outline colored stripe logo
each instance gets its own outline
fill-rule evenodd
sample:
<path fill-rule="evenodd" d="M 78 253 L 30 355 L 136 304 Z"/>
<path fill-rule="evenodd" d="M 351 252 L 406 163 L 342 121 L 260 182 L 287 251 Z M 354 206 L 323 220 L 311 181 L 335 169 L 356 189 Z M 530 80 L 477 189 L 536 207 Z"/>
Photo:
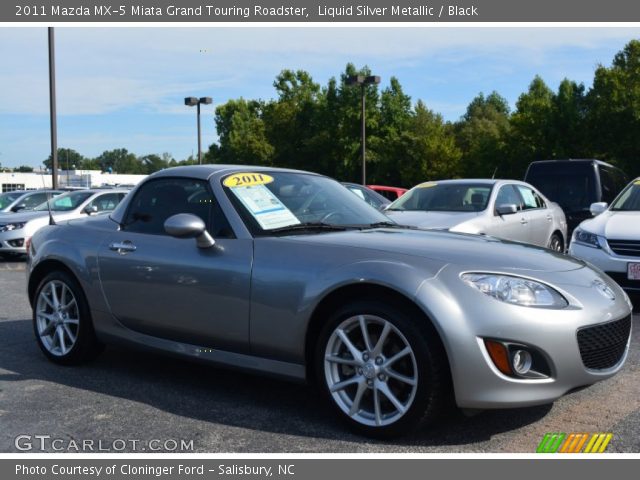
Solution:
<path fill-rule="evenodd" d="M 613 436 L 611 433 L 573 433 L 569 434 L 563 433 L 546 433 L 536 450 L 536 453 L 604 453 Z"/>

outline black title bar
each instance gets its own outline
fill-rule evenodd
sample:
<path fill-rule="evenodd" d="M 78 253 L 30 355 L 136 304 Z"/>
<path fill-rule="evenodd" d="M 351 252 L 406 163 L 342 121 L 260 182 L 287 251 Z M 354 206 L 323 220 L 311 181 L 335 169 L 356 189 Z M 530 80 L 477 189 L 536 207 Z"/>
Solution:
<path fill-rule="evenodd" d="M 466 23 L 487 22 L 640 22 L 640 3 L 627 0 L 534 0 L 461 0 L 453 1 L 375 0 L 343 1 L 325 0 L 220 0 L 216 1 L 200 0 L 148 0 L 137 2 L 118 0 L 3 0 L 0 4 L 0 22 L 254 22 L 415 22 L 438 23 L 462 22 Z"/>

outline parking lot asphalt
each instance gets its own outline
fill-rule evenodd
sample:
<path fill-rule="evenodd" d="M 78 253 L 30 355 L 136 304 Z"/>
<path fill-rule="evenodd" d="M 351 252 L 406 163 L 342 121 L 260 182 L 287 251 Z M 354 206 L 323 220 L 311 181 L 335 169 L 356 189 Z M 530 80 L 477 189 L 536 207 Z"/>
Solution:
<path fill-rule="evenodd" d="M 311 387 L 232 371 L 223 370 L 162 356 L 110 347 L 92 363 L 81 367 L 61 367 L 48 362 L 38 348 L 33 337 L 30 308 L 25 293 L 23 264 L 0 262 L 0 452 L 17 452 L 15 438 L 21 435 L 44 435 L 61 440 L 56 448 L 92 439 L 94 448 L 144 452 L 149 440 L 157 447 L 167 441 L 171 450 L 174 441 L 193 441 L 193 451 L 219 453 L 269 452 L 404 453 L 510 452 L 533 453 L 546 432 L 610 432 L 614 435 L 606 452 L 640 452 L 640 315 L 634 315 L 631 351 L 624 369 L 616 377 L 567 395 L 553 404 L 530 408 L 483 412 L 469 418 L 455 411 L 437 425 L 409 436 L 391 441 L 374 441 L 349 433 Z M 47 441 L 45 450 L 51 450 L 51 442 Z"/>

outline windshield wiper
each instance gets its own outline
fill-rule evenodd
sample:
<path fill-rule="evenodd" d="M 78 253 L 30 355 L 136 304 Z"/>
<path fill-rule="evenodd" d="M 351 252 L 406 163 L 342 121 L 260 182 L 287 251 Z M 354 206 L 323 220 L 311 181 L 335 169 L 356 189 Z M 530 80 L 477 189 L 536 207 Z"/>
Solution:
<path fill-rule="evenodd" d="M 266 231 L 269 233 L 278 233 L 311 230 L 343 231 L 347 230 L 348 226 L 336 225 L 326 223 L 322 222 L 305 222 L 297 224 L 271 229 Z"/>
<path fill-rule="evenodd" d="M 413 226 L 399 224 L 395 222 L 387 221 L 380 221 L 382 222 L 377 222 L 367 225 L 371 228 L 391 228 L 412 229 L 417 229 L 417 227 Z"/>

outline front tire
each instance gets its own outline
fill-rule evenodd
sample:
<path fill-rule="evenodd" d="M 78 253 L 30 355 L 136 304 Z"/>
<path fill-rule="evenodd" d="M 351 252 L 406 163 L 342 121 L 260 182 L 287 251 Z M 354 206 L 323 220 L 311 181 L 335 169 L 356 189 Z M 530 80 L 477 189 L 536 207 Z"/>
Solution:
<path fill-rule="evenodd" d="M 332 315 L 322 332 L 316 350 L 316 373 L 321 389 L 338 414 L 351 428 L 364 435 L 379 438 L 388 438 L 406 434 L 436 419 L 442 411 L 449 397 L 450 387 L 448 366 L 445 353 L 435 331 L 423 315 L 417 316 L 379 301 L 358 301 L 341 308 Z"/>
<path fill-rule="evenodd" d="M 56 271 L 47 275 L 40 283 L 36 291 L 33 301 L 33 325 L 38 345 L 47 358 L 55 363 L 66 365 L 78 365 L 92 359 L 101 352 L 102 346 L 96 338 L 87 301 L 83 292 L 76 279 L 64 271 Z"/>

